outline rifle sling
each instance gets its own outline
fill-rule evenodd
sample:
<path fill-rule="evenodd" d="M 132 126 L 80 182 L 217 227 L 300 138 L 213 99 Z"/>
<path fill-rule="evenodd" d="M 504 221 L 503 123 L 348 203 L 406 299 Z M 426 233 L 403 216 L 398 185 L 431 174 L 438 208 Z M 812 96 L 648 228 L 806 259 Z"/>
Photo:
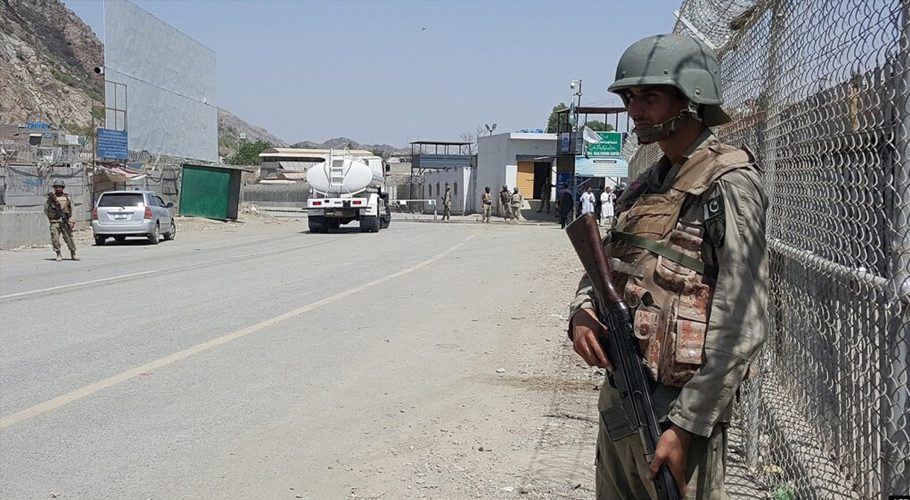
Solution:
<path fill-rule="evenodd" d="M 611 233 L 611 240 L 625 243 L 648 250 L 654 253 L 692 270 L 699 274 L 704 274 L 705 270 L 704 263 L 683 253 L 673 249 L 654 240 L 648 239 L 634 234 L 613 230 Z"/>

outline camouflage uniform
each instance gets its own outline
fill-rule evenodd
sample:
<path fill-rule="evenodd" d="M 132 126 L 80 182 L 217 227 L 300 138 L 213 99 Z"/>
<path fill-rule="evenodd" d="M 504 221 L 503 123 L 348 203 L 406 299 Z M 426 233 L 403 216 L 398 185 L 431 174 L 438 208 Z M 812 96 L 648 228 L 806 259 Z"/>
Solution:
<path fill-rule="evenodd" d="M 520 211 L 522 207 L 523 201 L 523 197 L 516 187 L 511 197 L 511 205 L 512 219 L 513 223 L 518 223 L 520 216 Z"/>
<path fill-rule="evenodd" d="M 618 290 L 622 290 L 630 308 L 635 308 L 635 333 L 653 381 L 652 398 L 657 416 L 665 427 L 674 424 L 693 434 L 688 450 L 686 478 L 692 498 L 728 498 L 723 488 L 727 432 L 735 393 L 766 336 L 767 276 L 765 213 L 768 202 L 761 185 L 759 170 L 747 152 L 720 144 L 708 129 L 689 149 L 685 164 L 672 164 L 665 156 L 633 182 L 617 202 L 620 215 L 614 230 L 604 242 L 613 260 Z M 639 436 L 610 441 L 601 417 L 597 449 L 597 498 L 656 498 Z M 702 274 L 640 247 L 626 229 L 640 238 L 657 241 L 705 266 Z M 570 307 L 572 314 L 583 308 L 594 308 L 592 286 L 585 275 Z M 604 382 L 598 405 L 601 415 L 619 402 L 619 391 Z"/>
<path fill-rule="evenodd" d="M 511 218 L 511 195 L 506 185 L 505 184 L 499 194 L 499 200 L 500 212 L 502 217 L 507 220 Z"/>
<path fill-rule="evenodd" d="M 59 259 L 61 251 L 60 237 L 62 236 L 71 254 L 71 258 L 75 259 L 76 247 L 73 240 L 70 227 L 66 227 L 64 222 L 57 214 L 54 208 L 53 199 L 49 196 L 45 203 L 44 211 L 50 222 L 50 231 L 52 247 Z M 61 208 L 68 218 L 72 218 L 73 208 L 70 197 L 64 193 L 55 197 Z"/>
<path fill-rule="evenodd" d="M 491 215 L 492 209 L 492 205 L 493 201 L 491 193 L 487 192 L 484 192 L 481 197 L 482 211 L 482 222 L 489 223 Z"/>

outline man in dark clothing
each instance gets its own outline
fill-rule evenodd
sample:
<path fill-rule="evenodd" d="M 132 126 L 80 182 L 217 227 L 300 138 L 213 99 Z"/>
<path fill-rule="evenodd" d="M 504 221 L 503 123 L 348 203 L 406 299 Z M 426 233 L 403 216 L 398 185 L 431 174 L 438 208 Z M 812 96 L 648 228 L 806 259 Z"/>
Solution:
<path fill-rule="evenodd" d="M 574 198 L 570 190 L 566 187 L 561 191 L 558 201 L 559 209 L 559 213 L 561 228 L 565 228 L 568 216 L 572 213 L 574 206 Z"/>
<path fill-rule="evenodd" d="M 548 178 L 541 186 L 540 193 L 540 209 L 536 212 L 540 213 L 546 208 L 546 213 L 550 214 L 550 193 L 552 187 Z"/>

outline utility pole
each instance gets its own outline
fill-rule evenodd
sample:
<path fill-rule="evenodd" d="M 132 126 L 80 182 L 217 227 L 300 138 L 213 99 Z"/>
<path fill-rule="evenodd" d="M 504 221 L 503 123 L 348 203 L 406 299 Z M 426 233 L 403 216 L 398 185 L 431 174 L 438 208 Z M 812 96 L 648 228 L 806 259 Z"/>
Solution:
<path fill-rule="evenodd" d="M 579 129 L 579 108 L 581 104 L 582 88 L 582 79 L 571 80 L 569 87 L 574 91 L 573 94 L 576 99 L 576 103 L 574 107 L 574 126 L 573 137 L 575 146 L 572 152 L 573 155 L 577 155 L 577 144 L 580 139 L 582 142 L 582 152 L 584 152 L 584 139 L 580 138 L 578 133 Z M 578 201 L 578 196 L 579 188 L 575 171 L 574 162 L 574 156 L 573 157 L 572 186 L 573 208 L 571 216 L 574 220 L 576 211 L 574 206 Z"/>

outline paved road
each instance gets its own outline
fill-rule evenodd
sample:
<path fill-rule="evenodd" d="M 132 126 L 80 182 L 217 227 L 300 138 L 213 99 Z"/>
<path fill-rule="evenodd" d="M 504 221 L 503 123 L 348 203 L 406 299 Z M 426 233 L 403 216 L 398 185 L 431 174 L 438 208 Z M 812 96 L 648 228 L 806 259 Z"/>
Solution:
<path fill-rule="evenodd" d="M 507 427 L 513 438 L 533 442 L 533 425 L 540 425 L 547 402 L 524 396 L 522 412 L 539 417 L 525 427 L 496 420 L 516 411 L 516 388 L 488 382 L 498 366 L 519 365 L 514 353 L 524 345 L 543 345 L 539 331 L 557 332 L 562 319 L 520 321 L 534 292 L 549 289 L 553 253 L 569 248 L 557 226 L 399 223 L 377 234 L 342 233 L 312 235 L 298 222 L 225 231 L 182 232 L 175 241 L 153 246 L 138 242 L 80 249 L 81 262 L 52 262 L 49 249 L 0 252 L 0 497 L 9 498 L 139 498 L 346 498 L 367 490 L 389 493 L 389 498 L 416 495 L 398 474 L 386 474 L 389 468 L 412 468 L 432 442 L 426 428 L 433 425 L 434 436 L 461 421 L 494 441 Z M 526 452 L 507 467 L 516 475 L 534 464 Z M 430 494 L 452 498 L 465 490 L 442 486 Z M 464 467 L 504 467 L 501 458 Z M 473 491 L 500 491 L 497 484 Z M 575 458 L 589 466 L 591 457 Z"/>

